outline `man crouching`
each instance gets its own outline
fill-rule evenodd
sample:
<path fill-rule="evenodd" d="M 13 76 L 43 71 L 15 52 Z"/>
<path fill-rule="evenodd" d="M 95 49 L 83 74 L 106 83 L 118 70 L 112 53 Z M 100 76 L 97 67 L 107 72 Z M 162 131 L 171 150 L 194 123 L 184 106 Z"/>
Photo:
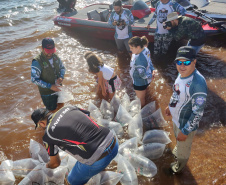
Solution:
<path fill-rule="evenodd" d="M 40 127 L 44 129 L 45 133 L 43 137 L 43 142 L 50 157 L 50 161 L 46 165 L 47 168 L 55 168 L 59 166 L 61 162 L 58 152 L 58 147 L 68 153 L 74 157 L 78 160 L 73 168 L 70 172 L 68 176 L 68 182 L 73 185 L 82 185 L 87 183 L 91 177 L 97 174 L 106 168 L 113 159 L 118 153 L 118 143 L 112 132 L 109 129 L 99 125 L 95 122 L 89 117 L 90 113 L 87 111 L 79 108 L 75 106 L 67 106 L 60 109 L 57 113 L 53 114 L 46 109 L 42 108 L 36 110 L 32 113 L 31 117 L 35 124 L 35 128 Z"/>

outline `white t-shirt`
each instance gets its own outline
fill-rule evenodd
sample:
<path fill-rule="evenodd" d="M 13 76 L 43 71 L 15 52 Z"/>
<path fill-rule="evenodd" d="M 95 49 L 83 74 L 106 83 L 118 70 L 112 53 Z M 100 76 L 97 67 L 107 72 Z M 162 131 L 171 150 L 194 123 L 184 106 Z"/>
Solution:
<path fill-rule="evenodd" d="M 103 74 L 103 78 L 106 80 L 110 80 L 114 72 L 114 69 L 104 64 L 102 67 L 98 67 L 100 68 L 100 72 L 101 70 Z"/>
<path fill-rule="evenodd" d="M 168 30 L 164 29 L 162 23 L 166 21 L 167 19 L 167 15 L 173 12 L 173 8 L 171 7 L 170 6 L 171 2 L 170 4 L 170 0 L 168 3 L 164 4 L 160 2 L 158 7 L 157 8 L 157 26 L 158 28 L 157 33 L 162 34 L 168 33 Z"/>
<path fill-rule="evenodd" d="M 128 29 L 128 25 L 124 25 L 122 26 L 116 26 L 116 31 L 118 36 L 117 39 L 124 39 L 129 38 Z M 129 21 L 129 17 L 127 15 L 125 10 L 124 9 L 121 15 L 121 20 L 124 20 L 125 22 Z M 113 19 L 118 21 L 119 20 L 119 16 L 116 12 L 113 17 Z"/>

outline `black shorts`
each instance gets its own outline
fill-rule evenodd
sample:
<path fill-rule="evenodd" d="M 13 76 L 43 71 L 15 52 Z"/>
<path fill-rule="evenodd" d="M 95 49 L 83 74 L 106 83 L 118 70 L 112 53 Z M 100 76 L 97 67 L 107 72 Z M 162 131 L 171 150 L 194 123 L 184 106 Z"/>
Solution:
<path fill-rule="evenodd" d="M 133 84 L 134 90 L 141 91 L 146 90 L 149 85 L 149 84 L 142 86 L 137 86 Z"/>

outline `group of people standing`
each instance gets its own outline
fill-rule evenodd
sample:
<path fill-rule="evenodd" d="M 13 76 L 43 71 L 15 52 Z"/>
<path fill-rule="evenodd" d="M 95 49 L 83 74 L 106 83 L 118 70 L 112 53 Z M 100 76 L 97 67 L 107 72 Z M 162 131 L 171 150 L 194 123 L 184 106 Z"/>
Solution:
<path fill-rule="evenodd" d="M 68 175 L 68 182 L 73 185 L 81 185 L 87 183 L 90 178 L 106 168 L 118 152 L 118 141 L 109 129 L 97 124 L 90 116 L 90 112 L 79 108 L 75 106 L 65 106 L 57 103 L 57 93 L 62 85 L 66 70 L 60 58 L 55 54 L 56 50 L 54 41 L 50 38 L 44 38 L 42 41 L 42 52 L 32 60 L 31 71 L 31 81 L 38 86 L 41 97 L 46 108 L 41 108 L 36 110 L 32 113 L 31 117 L 35 124 L 35 128 L 41 127 L 45 130 L 43 141 L 51 160 L 46 164 L 46 168 L 57 168 L 60 164 L 60 158 L 58 152 L 58 147 L 75 157 L 78 161 Z M 176 160 L 169 169 L 174 173 L 180 173 L 183 169 L 189 159 L 192 141 L 198 127 L 203 114 L 207 93 L 207 86 L 204 78 L 195 67 L 196 62 L 196 55 L 200 47 L 196 44 L 203 44 L 204 39 L 195 38 L 190 33 L 186 33 L 191 39 L 187 46 L 182 47 L 178 49 L 175 61 L 179 74 L 173 86 L 173 94 L 170 100 L 169 106 L 164 110 L 167 116 L 172 115 L 174 133 L 177 140 L 177 143 L 173 151 Z M 145 99 L 147 88 L 153 79 L 155 72 L 150 56 L 150 52 L 148 48 L 148 41 L 146 37 L 132 37 L 131 26 L 134 20 L 130 11 L 122 8 L 121 0 L 117 0 L 113 2 L 114 10 L 111 14 L 109 21 L 116 29 L 115 40 L 118 48 L 121 53 L 124 46 L 131 53 L 130 74 L 135 92 L 140 101 L 142 108 L 145 104 Z M 95 75 L 100 89 L 104 98 L 111 100 L 115 92 L 121 87 L 121 81 L 114 69 L 104 63 L 101 58 L 92 52 L 87 52 L 83 55 L 87 63 L 89 72 Z M 166 25 L 167 30 L 180 31 L 179 26 L 191 21 L 188 19 L 181 19 L 175 11 L 184 14 L 184 9 L 169 0 L 161 0 L 156 9 L 154 19 L 161 13 L 161 18 L 163 13 L 171 23 Z M 167 21 L 163 18 L 161 23 L 158 18 L 158 22 L 156 37 L 158 41 L 162 40 L 163 47 L 159 48 L 159 45 L 155 45 L 156 52 L 158 51 L 165 52 L 166 46 L 164 40 L 171 34 L 167 33 L 157 32 L 164 26 L 160 24 Z M 178 27 L 178 30 L 173 30 L 176 23 Z M 164 14 L 162 9 L 165 9 L 169 14 Z M 170 7 L 167 10 L 166 6 Z M 148 23 L 151 24 L 153 20 Z"/>

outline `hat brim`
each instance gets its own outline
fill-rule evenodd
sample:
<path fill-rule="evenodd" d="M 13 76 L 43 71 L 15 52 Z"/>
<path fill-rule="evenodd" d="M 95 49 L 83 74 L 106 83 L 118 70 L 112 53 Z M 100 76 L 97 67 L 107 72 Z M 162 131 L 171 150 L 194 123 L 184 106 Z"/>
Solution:
<path fill-rule="evenodd" d="M 183 16 L 179 15 L 179 16 L 170 18 L 165 21 L 166 22 L 167 22 L 178 19 Z"/>
<path fill-rule="evenodd" d="M 55 53 L 56 51 L 55 47 L 52 49 L 50 49 L 44 48 L 45 52 L 49 54 L 51 53 Z"/>
<path fill-rule="evenodd" d="M 178 57 L 174 60 L 178 60 L 181 59 L 193 61 L 194 59 L 183 57 Z"/>

